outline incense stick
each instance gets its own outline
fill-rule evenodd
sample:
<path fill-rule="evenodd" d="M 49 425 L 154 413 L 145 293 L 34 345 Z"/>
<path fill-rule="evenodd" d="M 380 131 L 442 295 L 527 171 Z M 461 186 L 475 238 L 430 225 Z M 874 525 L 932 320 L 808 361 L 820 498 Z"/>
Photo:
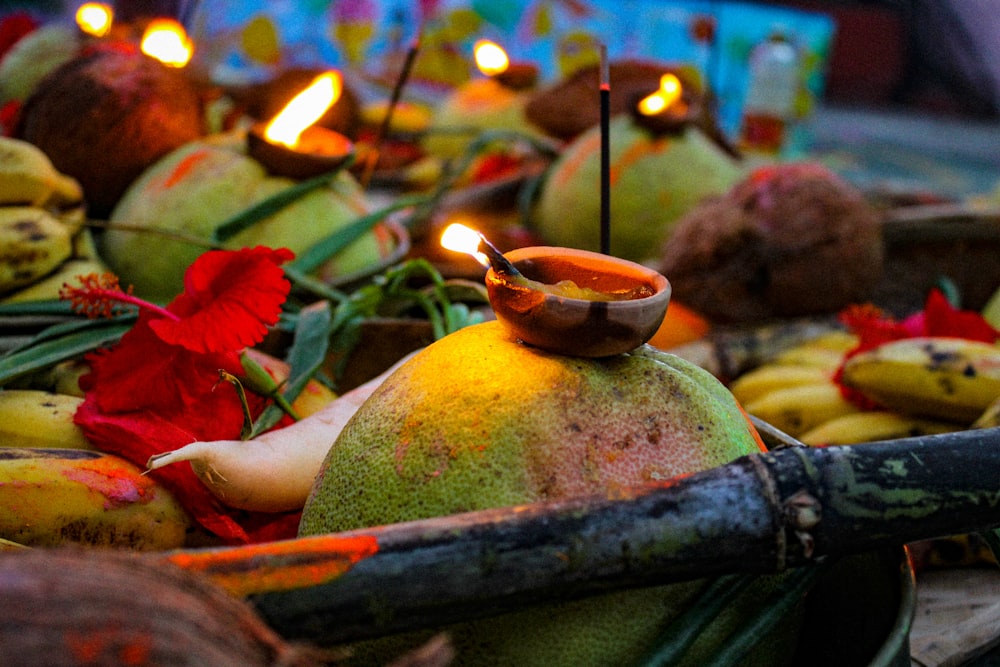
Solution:
<path fill-rule="evenodd" d="M 414 61 L 420 46 L 422 29 L 414 39 L 408 50 L 399 75 L 392 90 L 389 102 L 371 151 L 367 157 L 364 171 L 360 183 L 363 188 L 367 188 L 379 158 L 383 141 L 390 131 L 392 117 L 401 97 L 402 91 L 411 73 Z"/>
<path fill-rule="evenodd" d="M 609 136 L 610 106 L 610 80 L 606 46 L 602 44 L 600 48 L 600 130 L 601 138 L 600 155 L 601 159 L 600 170 L 601 177 L 600 190 L 601 203 L 600 214 L 600 249 L 603 254 L 610 254 L 610 143 Z"/>

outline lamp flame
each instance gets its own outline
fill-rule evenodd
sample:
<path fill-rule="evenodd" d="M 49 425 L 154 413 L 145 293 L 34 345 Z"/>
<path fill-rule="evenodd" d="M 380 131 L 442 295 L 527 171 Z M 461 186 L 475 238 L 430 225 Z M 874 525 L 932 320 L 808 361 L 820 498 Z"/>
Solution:
<path fill-rule="evenodd" d="M 173 19 L 161 18 L 150 22 L 143 35 L 140 46 L 142 52 L 154 58 L 171 67 L 183 67 L 190 61 L 194 48 L 192 43 L 182 25 Z"/>
<path fill-rule="evenodd" d="M 103 37 L 110 32 L 113 20 L 113 11 L 106 3 L 88 2 L 80 6 L 75 15 L 75 19 L 78 26 L 84 33 L 97 37 Z"/>
<path fill-rule="evenodd" d="M 489 260 L 486 254 L 477 250 L 484 238 L 480 233 L 460 223 L 452 223 L 446 227 L 441 236 L 441 246 L 449 250 L 469 254 L 485 267 L 489 265 Z"/>
<path fill-rule="evenodd" d="M 477 66 L 482 73 L 488 76 L 493 76 L 503 73 L 509 67 L 510 63 L 507 53 L 502 47 L 491 41 L 487 40 L 479 40 L 474 47 L 474 54 Z"/>
<path fill-rule="evenodd" d="M 337 71 L 330 71 L 316 77 L 310 85 L 294 97 L 266 126 L 264 136 L 270 142 L 294 148 L 298 145 L 299 138 L 303 131 L 320 119 L 323 115 L 340 97 L 343 87 L 342 77 Z"/>
<path fill-rule="evenodd" d="M 682 85 L 678 77 L 671 73 L 667 73 L 661 76 L 659 89 L 642 99 L 638 104 L 639 112 L 646 115 L 655 115 L 664 111 L 682 97 Z"/>

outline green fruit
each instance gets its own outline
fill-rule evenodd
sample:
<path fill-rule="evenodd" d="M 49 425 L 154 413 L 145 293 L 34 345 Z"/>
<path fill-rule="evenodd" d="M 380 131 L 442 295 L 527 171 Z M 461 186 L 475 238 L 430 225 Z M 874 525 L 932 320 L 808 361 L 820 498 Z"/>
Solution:
<path fill-rule="evenodd" d="M 53 23 L 39 27 L 16 42 L 0 61 L 0 103 L 16 100 L 24 101 L 32 94 L 41 80 L 51 72 L 74 57 L 80 47 L 80 31 L 73 26 L 53 22 Z"/>
<path fill-rule="evenodd" d="M 246 155 L 241 135 L 232 134 L 188 143 L 156 162 L 131 185 L 110 216 L 111 225 L 120 224 L 123 229 L 109 229 L 102 238 L 100 254 L 125 285 L 133 284 L 137 294 L 151 300 L 167 300 L 182 291 L 184 271 L 206 248 L 198 243 L 171 238 L 152 232 L 158 230 L 208 240 L 217 226 L 244 210 L 294 184 L 293 180 L 270 176 L 260 164 Z M 233 248 L 257 246 L 286 247 L 298 253 L 371 211 L 358 182 L 343 171 L 326 187 L 317 189 L 264 220 L 237 234 L 224 245 Z M 369 268 L 390 252 L 384 228 L 378 227 L 345 248 L 319 269 L 319 276 L 326 279 Z"/>
<path fill-rule="evenodd" d="M 609 127 L 610 207 L 610 251 L 616 256 L 639 262 L 657 257 L 673 226 L 682 215 L 707 196 L 726 193 L 739 179 L 743 171 L 737 162 L 696 128 L 688 126 L 681 134 L 656 136 L 638 125 L 627 115 L 618 115 L 611 119 Z M 577 137 L 563 150 L 546 179 L 533 218 L 538 231 L 549 244 L 600 251 L 600 198 L 601 140 L 600 128 L 595 126 Z"/>
<path fill-rule="evenodd" d="M 300 534 L 306 535 L 588 494 L 614 494 L 618 490 L 712 467 L 761 449 L 755 434 L 732 395 L 708 372 L 668 353 L 644 345 L 630 353 L 598 360 L 553 355 L 520 343 L 497 321 L 467 327 L 432 344 L 403 365 L 365 402 L 331 448 L 304 509 Z M 459 650 L 459 664 L 562 665 L 630 664 L 641 658 L 668 619 L 689 604 L 704 582 L 623 592 L 570 603 L 559 603 L 449 628 Z M 402 641 L 392 638 L 354 647 L 361 663 L 374 664 L 401 649 Z M 725 627 L 740 621 L 734 612 Z"/>
<path fill-rule="evenodd" d="M 471 142 L 484 132 L 496 130 L 507 130 L 534 136 L 541 136 L 541 132 L 527 121 L 524 110 L 528 97 L 524 92 L 508 88 L 492 79 L 477 79 L 460 86 L 435 109 L 431 124 L 423 141 L 423 148 L 428 153 L 444 159 L 455 159 L 462 156 Z"/>

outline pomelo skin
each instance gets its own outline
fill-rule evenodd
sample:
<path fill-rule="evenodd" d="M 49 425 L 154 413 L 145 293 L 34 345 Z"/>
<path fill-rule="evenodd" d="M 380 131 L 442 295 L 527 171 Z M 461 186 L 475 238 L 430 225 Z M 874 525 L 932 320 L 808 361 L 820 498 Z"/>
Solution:
<path fill-rule="evenodd" d="M 293 180 L 269 175 L 261 164 L 245 155 L 243 134 L 232 133 L 187 143 L 153 164 L 131 185 L 110 215 L 110 223 L 145 228 L 158 228 L 207 240 L 218 225 L 265 199 L 295 184 Z M 286 247 L 298 254 L 325 237 L 371 211 L 359 184 L 344 170 L 325 187 L 314 190 L 273 215 L 234 236 L 224 246 L 234 248 L 257 246 Z M 124 284 L 133 284 L 137 295 L 150 300 L 168 300 L 183 290 L 184 271 L 206 248 L 193 243 L 170 239 L 161 235 L 110 228 L 103 234 L 99 253 Z M 391 239 L 383 228 L 377 227 L 342 250 L 318 271 L 320 278 L 327 278 L 364 270 L 391 252 Z"/>
<path fill-rule="evenodd" d="M 610 215 L 610 250 L 616 256 L 638 262 L 658 257 L 661 246 L 680 217 L 705 197 L 726 193 L 744 175 L 743 167 L 696 127 L 686 126 L 679 135 L 665 134 L 657 137 L 634 122 L 627 113 L 612 117 L 609 126 Z M 549 171 L 532 217 L 536 229 L 548 244 L 596 251 L 600 250 L 600 153 L 601 135 L 599 127 L 593 127 L 580 135 L 565 147 Z"/>
<path fill-rule="evenodd" d="M 465 327 L 429 346 L 392 374 L 352 418 L 330 450 L 303 511 L 301 536 L 585 494 L 615 494 L 616 490 L 709 468 L 763 448 L 729 391 L 707 371 L 646 345 L 630 353 L 595 360 L 554 355 L 520 343 L 497 321 Z M 685 606 L 703 582 L 616 593 L 571 603 L 560 603 L 448 628 L 459 651 L 458 664 L 599 666 L 634 663 L 645 653 L 665 622 Z M 404 648 L 397 637 L 354 646 L 359 664 L 379 664 Z M 739 610 L 733 610 L 729 623 L 738 622 Z"/>

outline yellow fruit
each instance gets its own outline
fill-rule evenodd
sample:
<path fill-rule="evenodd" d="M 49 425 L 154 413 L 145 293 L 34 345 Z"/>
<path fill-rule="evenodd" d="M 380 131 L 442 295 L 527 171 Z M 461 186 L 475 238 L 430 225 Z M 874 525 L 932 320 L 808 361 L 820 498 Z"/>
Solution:
<path fill-rule="evenodd" d="M 950 432 L 964 429 L 959 424 L 909 417 L 894 412 L 884 411 L 862 411 L 839 416 L 810 429 L 799 436 L 799 440 L 808 445 L 846 445 Z"/>
<path fill-rule="evenodd" d="M 812 384 L 779 388 L 745 404 L 746 411 L 792 436 L 796 437 L 822 423 L 843 415 L 859 411 L 858 407 L 846 400 L 841 394 L 839 387 L 831 381 L 824 384 Z"/>
<path fill-rule="evenodd" d="M 746 405 L 774 390 L 787 387 L 820 384 L 829 384 L 831 380 L 831 375 L 829 371 L 823 368 L 815 366 L 800 366 L 788 364 L 768 364 L 754 369 L 743 374 L 730 383 L 730 389 L 737 401 Z"/>
<path fill-rule="evenodd" d="M 464 328 L 430 345 L 391 375 L 359 409 L 330 450 L 302 514 L 301 535 L 315 534 L 480 509 L 591 494 L 606 495 L 624 487 L 662 480 L 722 464 L 762 447 L 730 392 L 711 374 L 675 356 L 645 345 L 630 353 L 601 359 L 584 359 L 551 354 L 519 343 L 500 323 L 493 321 Z M 616 593 L 571 603 L 558 603 L 450 628 L 463 664 L 578 665 L 632 664 L 645 653 L 665 622 L 688 604 L 702 582 Z M 400 648 L 391 638 L 392 649 L 380 642 L 356 647 L 361 664 L 377 664 L 372 653 Z"/>

